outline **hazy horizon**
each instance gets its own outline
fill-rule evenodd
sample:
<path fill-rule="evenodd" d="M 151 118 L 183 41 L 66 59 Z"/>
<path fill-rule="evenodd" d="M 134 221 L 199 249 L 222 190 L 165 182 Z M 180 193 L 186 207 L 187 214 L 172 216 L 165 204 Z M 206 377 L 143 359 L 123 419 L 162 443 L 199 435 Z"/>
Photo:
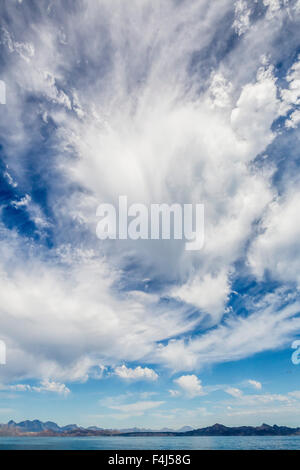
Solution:
<path fill-rule="evenodd" d="M 204 427 L 217 423 L 231 426 L 273 424 L 300 427 L 300 156 L 299 152 L 300 94 L 300 0 L 1 0 L 0 13 L 0 421 L 33 419 L 107 428 L 157 428 Z"/>

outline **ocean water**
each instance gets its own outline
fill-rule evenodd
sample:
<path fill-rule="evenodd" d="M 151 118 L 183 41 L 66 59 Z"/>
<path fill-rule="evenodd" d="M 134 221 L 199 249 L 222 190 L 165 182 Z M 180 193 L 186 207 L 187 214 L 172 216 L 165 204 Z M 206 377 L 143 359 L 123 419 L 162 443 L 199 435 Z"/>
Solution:
<path fill-rule="evenodd" d="M 276 437 L 244 437 L 207 437 L 197 436 L 183 437 L 179 436 L 173 437 L 112 437 L 100 436 L 98 437 L 4 437 L 0 437 L 0 450 L 132 450 L 181 450 L 277 450 L 281 449 L 294 450 L 300 450 L 300 436 Z"/>

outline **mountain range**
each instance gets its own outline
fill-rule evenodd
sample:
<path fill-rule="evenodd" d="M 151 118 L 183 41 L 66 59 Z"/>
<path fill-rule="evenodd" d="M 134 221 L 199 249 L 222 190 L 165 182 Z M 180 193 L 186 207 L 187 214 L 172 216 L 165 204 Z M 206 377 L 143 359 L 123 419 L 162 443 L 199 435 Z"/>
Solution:
<path fill-rule="evenodd" d="M 292 428 L 285 426 L 269 425 L 264 423 L 260 426 L 255 427 L 251 426 L 228 427 L 218 423 L 212 426 L 196 429 L 186 426 L 176 431 L 168 428 L 157 430 L 133 428 L 119 430 L 115 429 L 105 429 L 94 426 L 86 428 L 72 424 L 61 427 L 54 422 L 50 421 L 44 422 L 37 420 L 32 421 L 28 420 L 17 423 L 12 420 L 5 424 L 0 424 L 0 436 L 63 436 L 98 436 L 102 435 L 111 436 L 115 435 L 124 436 L 214 436 L 285 436 L 300 435 L 300 427 Z"/>
<path fill-rule="evenodd" d="M 101 428 L 97 426 L 91 426 L 86 428 L 73 424 L 60 427 L 57 423 L 50 421 L 43 422 L 39 420 L 32 420 L 34 421 L 27 420 L 17 423 L 11 419 L 7 424 L 0 424 L 0 436 L 9 435 L 25 435 L 29 434 L 40 435 L 48 435 L 52 434 L 65 436 L 70 435 L 101 435 L 126 434 L 152 433 L 156 432 L 163 433 L 167 433 L 171 432 L 178 433 L 182 433 L 193 430 L 193 428 L 189 426 L 185 426 L 175 431 L 172 429 L 166 428 L 156 431 L 151 429 L 139 428 L 136 427 L 119 430 Z"/>

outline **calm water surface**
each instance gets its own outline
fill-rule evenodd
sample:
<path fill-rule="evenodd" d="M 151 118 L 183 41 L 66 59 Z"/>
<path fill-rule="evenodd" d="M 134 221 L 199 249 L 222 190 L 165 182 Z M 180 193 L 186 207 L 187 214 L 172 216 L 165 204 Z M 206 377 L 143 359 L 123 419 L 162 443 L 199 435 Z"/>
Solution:
<path fill-rule="evenodd" d="M 163 450 L 191 450 L 195 449 L 202 450 L 265 450 L 287 449 L 290 450 L 300 450 L 300 436 L 282 437 L 206 437 L 199 436 L 181 437 L 111 437 L 101 436 L 99 437 L 32 437 L 0 437 L 0 450 L 32 450 L 98 450 L 152 449 Z"/>

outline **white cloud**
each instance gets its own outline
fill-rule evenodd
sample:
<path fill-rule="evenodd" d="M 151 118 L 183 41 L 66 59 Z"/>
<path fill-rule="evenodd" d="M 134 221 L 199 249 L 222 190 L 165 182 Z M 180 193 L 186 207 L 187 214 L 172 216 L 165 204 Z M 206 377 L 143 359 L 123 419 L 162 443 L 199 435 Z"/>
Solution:
<path fill-rule="evenodd" d="M 41 382 L 40 386 L 36 387 L 33 387 L 33 391 L 34 390 L 38 392 L 44 392 L 42 391 L 48 392 L 59 393 L 57 394 L 68 395 L 70 392 L 70 390 L 65 384 L 56 382 L 46 379 Z"/>
<path fill-rule="evenodd" d="M 204 395 L 204 393 L 203 388 L 201 384 L 201 380 L 195 375 L 184 375 L 174 380 L 174 384 L 175 382 L 186 394 L 192 398 L 198 396 Z"/>
<path fill-rule="evenodd" d="M 7 180 L 12 187 L 15 188 L 19 185 L 14 181 L 14 180 L 8 171 L 5 171 L 3 175 Z"/>
<path fill-rule="evenodd" d="M 254 389 L 261 390 L 262 388 L 262 384 L 258 381 L 250 379 L 248 381 L 249 385 L 251 385 Z"/>
<path fill-rule="evenodd" d="M 269 18 L 273 18 L 281 9 L 282 4 L 282 0 L 263 0 L 263 4 L 267 7 L 268 7 L 267 13 L 267 17 Z"/>
<path fill-rule="evenodd" d="M 230 287 L 228 277 L 228 272 L 222 271 L 215 274 L 208 273 L 204 275 L 202 279 L 198 277 L 191 278 L 188 282 L 173 290 L 170 295 L 198 307 L 202 311 L 210 314 L 214 319 L 218 319 L 222 317 L 224 313 L 226 301 L 228 300 L 228 296 L 230 292 Z"/>
<path fill-rule="evenodd" d="M 42 229 L 48 227 L 52 226 L 51 225 L 46 219 L 43 215 L 41 209 L 37 204 L 33 202 L 31 196 L 27 194 L 19 200 L 17 201 L 12 201 L 11 204 L 14 208 L 26 207 L 27 209 L 28 214 L 30 218 L 35 224 L 37 228 Z"/>
<path fill-rule="evenodd" d="M 296 12 L 296 13 L 300 12 L 300 0 L 296 0 L 298 1 L 293 5 L 295 6 L 293 6 Z"/>
<path fill-rule="evenodd" d="M 249 257 L 252 270 L 259 276 L 268 266 L 280 278 L 298 279 L 299 265 L 291 251 L 298 248 L 297 228 L 288 235 L 275 223 L 287 208 L 288 216 L 294 218 L 298 204 L 285 198 L 281 209 L 271 208 L 270 223 L 266 212 L 277 194 L 271 183 L 271 174 L 255 168 L 254 160 L 276 136 L 271 127 L 275 118 L 292 110 L 297 98 L 298 68 L 293 66 L 288 75 L 289 87 L 281 95 L 271 66 L 261 67 L 260 53 L 271 55 L 278 32 L 265 17 L 249 28 L 249 12 L 245 2 L 236 2 L 235 26 L 240 33 L 249 31 L 221 62 L 212 52 L 213 62 L 208 58 L 197 64 L 198 57 L 216 43 L 216 34 L 222 22 L 234 10 L 232 0 L 222 0 L 221 8 L 216 2 L 164 2 L 130 2 L 126 11 L 120 3 L 113 7 L 108 2 L 87 0 L 71 16 L 66 8 L 54 7 L 63 28 L 58 30 L 55 20 L 41 7 L 41 18 L 33 29 L 23 27 L 10 4 L 10 19 L 1 39 L 11 57 L 3 78 L 9 85 L 10 102 L 4 117 L 0 117 L 4 151 L 9 161 L 10 183 L 31 187 L 24 157 L 40 137 L 40 120 L 45 124 L 54 123 L 52 157 L 37 156 L 44 165 L 51 160 L 50 174 L 55 174 L 46 194 L 55 220 L 55 249 L 47 251 L 1 226 L 3 238 L 0 269 L 1 308 L 0 312 L 1 332 L 7 344 L 10 362 L 4 373 L 7 379 L 35 377 L 54 381 L 85 380 L 98 364 L 111 365 L 125 361 L 155 360 L 175 369 L 187 370 L 239 358 L 283 345 L 299 327 L 295 305 L 291 310 L 261 311 L 246 318 L 238 318 L 232 312 L 223 325 L 218 325 L 224 315 L 236 264 L 245 254 L 257 220 L 266 220 L 265 232 L 253 241 Z M 114 202 L 120 194 L 126 194 L 133 202 L 204 202 L 206 216 L 205 245 L 201 253 L 186 254 L 181 242 L 100 243 L 95 236 L 96 208 L 100 202 Z M 159 294 L 126 292 L 128 276 L 125 268 L 128 258 L 135 260 L 143 277 L 167 281 Z M 20 201 L 41 232 L 50 225 L 31 198 Z M 190 340 L 188 334 L 202 322 L 216 328 Z M 182 300 L 183 305 L 169 307 L 160 303 L 160 294 Z M 122 374 L 150 376 L 145 370 L 127 368 Z M 39 105 L 33 109 L 28 107 L 28 97 L 35 97 Z M 213 70 L 207 80 L 202 78 L 202 70 Z M 268 1 L 269 11 L 277 11 L 276 3 Z M 200 311 L 190 318 L 190 304 Z M 15 40 L 14 29 L 19 31 L 20 39 Z"/>
<path fill-rule="evenodd" d="M 290 396 L 292 397 L 300 400 L 300 391 L 298 390 L 296 391 L 289 392 L 289 396 Z"/>
<path fill-rule="evenodd" d="M 300 104 L 300 56 L 298 56 L 298 60 L 293 64 L 287 74 L 286 79 L 288 83 L 288 87 L 281 90 L 281 97 L 283 102 L 282 105 L 282 111 L 285 112 L 291 108 Z M 287 121 L 287 125 L 293 127 L 292 124 Z"/>
<path fill-rule="evenodd" d="M 296 128 L 298 125 L 300 121 L 300 111 L 298 110 L 296 110 L 290 114 L 289 119 L 287 119 L 286 124 L 285 122 L 286 127 L 291 128 Z"/>
<path fill-rule="evenodd" d="M 32 387 L 30 385 L 26 384 L 15 384 L 17 385 L 12 385 L 6 388 L 8 390 L 16 391 L 20 392 L 31 391 L 32 389 Z"/>
<path fill-rule="evenodd" d="M 139 366 L 134 369 L 128 368 L 124 365 L 120 366 L 115 368 L 115 374 L 119 376 L 121 378 L 128 380 L 147 380 L 154 381 L 158 379 L 158 375 L 154 370 L 147 367 L 142 368 L 144 367 Z"/>
<path fill-rule="evenodd" d="M 236 107 L 231 114 L 231 119 L 232 125 L 238 136 L 246 142 L 249 147 L 250 155 L 256 155 L 260 152 L 273 140 L 274 136 L 271 130 L 271 126 L 276 117 L 278 117 L 280 112 L 280 102 L 277 98 L 277 89 L 272 67 L 262 67 L 258 70 L 256 83 L 245 85 L 239 98 Z"/>
<path fill-rule="evenodd" d="M 65 396 L 69 394 L 70 390 L 65 384 L 49 380 L 50 379 L 45 379 L 37 386 L 32 386 L 28 384 L 22 384 L 8 385 L 0 386 L 0 390 L 7 390 L 19 392 L 25 392 L 29 391 L 40 392 L 51 392 L 60 394 Z"/>
<path fill-rule="evenodd" d="M 283 281 L 296 282 L 300 287 L 300 258 L 294 254 L 300 251 L 300 228 L 297 222 L 300 208 L 300 193 L 296 188 L 292 188 L 288 194 L 286 194 L 271 205 L 262 222 L 263 232 L 254 240 L 249 253 L 249 263 L 254 273 L 260 278 L 264 275 L 265 270 L 269 270 L 274 277 Z"/>
<path fill-rule="evenodd" d="M 226 413 L 228 417 L 241 416 L 244 421 L 244 417 L 253 415 L 256 420 L 258 415 L 264 416 L 268 417 L 274 415 L 274 419 L 278 420 L 278 416 L 283 424 L 284 424 L 288 418 L 294 415 L 298 415 L 300 411 L 299 403 L 300 395 L 298 391 L 293 391 L 286 394 L 273 394 L 269 393 L 263 394 L 244 395 L 239 397 L 235 397 L 234 401 L 227 402 L 227 411 Z"/>
<path fill-rule="evenodd" d="M 274 402 L 291 402 L 293 401 L 289 396 L 280 394 L 274 394 L 266 393 L 268 394 L 263 394 L 259 395 L 255 394 L 251 395 L 245 395 L 235 396 L 235 398 L 239 398 L 242 404 L 246 406 L 250 405 L 254 405 L 258 403 L 268 404 Z"/>
<path fill-rule="evenodd" d="M 236 398 L 238 398 L 242 397 L 243 393 L 240 389 L 233 387 L 229 387 L 225 389 L 225 392 L 230 395 Z"/>
<path fill-rule="evenodd" d="M 229 108 L 232 104 L 232 93 L 233 89 L 232 85 L 224 76 L 221 72 L 213 72 L 211 76 L 211 83 L 208 92 L 212 102 L 212 108 L 218 107 L 223 108 Z"/>
<path fill-rule="evenodd" d="M 31 58 L 33 58 L 35 54 L 35 49 L 33 44 L 29 42 L 19 42 L 14 40 L 14 39 L 9 32 L 4 26 L 2 29 L 2 41 L 7 47 L 10 53 L 16 53 L 23 59 L 27 62 L 29 63 Z"/>
<path fill-rule="evenodd" d="M 297 216 L 300 206 L 300 196 L 297 179 L 293 176 L 288 180 L 284 179 L 285 190 L 269 206 L 261 220 L 261 231 L 253 241 L 248 254 L 249 263 L 255 275 L 260 279 L 267 270 L 276 278 L 284 282 L 293 282 L 300 286 L 299 267 L 299 257 L 294 255 L 299 249 L 299 228 L 297 222 Z M 293 108 L 300 103 L 300 62 L 299 57 L 287 73 L 287 77 L 288 87 L 281 90 L 280 114 L 287 115 L 289 111 L 292 111 L 285 122 L 285 126 L 290 128 L 297 127 L 299 110 Z"/>
<path fill-rule="evenodd" d="M 140 416 L 144 414 L 146 412 L 153 409 L 161 406 L 165 402 L 161 401 L 141 401 L 139 402 L 138 402 L 127 404 L 111 405 L 110 408 L 132 416 Z"/>
<path fill-rule="evenodd" d="M 161 345 L 156 351 L 156 360 L 177 370 L 187 370 L 200 369 L 207 365 L 216 364 L 224 362 L 238 360 L 266 350 L 272 350 L 291 342 L 294 335 L 300 330 L 300 319 L 298 315 L 300 310 L 300 304 L 295 302 L 283 308 L 278 308 L 274 300 L 265 305 L 247 317 L 236 317 L 232 314 L 219 326 L 187 341 L 179 340 L 172 340 L 166 345 Z"/>
<path fill-rule="evenodd" d="M 249 29 L 250 25 L 250 20 L 251 10 L 248 5 L 247 1 L 243 0 L 237 0 L 235 3 L 235 19 L 233 25 L 233 26 L 238 34 L 241 35 L 245 33 Z"/>
<path fill-rule="evenodd" d="M 170 335 L 182 333 L 193 326 L 194 322 L 184 321 L 184 309 L 156 308 L 156 296 L 125 294 L 116 299 L 112 294 L 112 286 L 118 279 L 118 274 L 108 267 L 107 263 L 87 251 L 70 253 L 66 252 L 62 266 L 52 265 L 42 266 L 36 258 L 26 269 L 18 265 L 13 277 L 5 274 L 1 278 L 2 293 L 1 322 L 1 337 L 5 339 L 10 359 L 9 365 L 2 373 L 8 378 L 48 377 L 66 381 L 84 381 L 99 363 L 112 364 L 117 360 L 137 360 L 150 353 L 155 343 Z M 155 372 L 150 369 L 122 369 L 118 372 L 155 379 Z M 3 254 L 2 263 L 14 248 L 5 249 L 2 243 Z M 18 319 L 16 323 L 9 320 L 11 313 Z M 72 259 L 72 268 L 68 264 L 69 255 Z M 64 335 L 67 328 L 68 336 Z"/>
<path fill-rule="evenodd" d="M 27 205 L 31 202 L 31 198 L 27 193 L 25 196 L 18 201 L 13 201 L 12 200 L 11 205 L 16 208 L 24 206 L 29 206 Z"/>

